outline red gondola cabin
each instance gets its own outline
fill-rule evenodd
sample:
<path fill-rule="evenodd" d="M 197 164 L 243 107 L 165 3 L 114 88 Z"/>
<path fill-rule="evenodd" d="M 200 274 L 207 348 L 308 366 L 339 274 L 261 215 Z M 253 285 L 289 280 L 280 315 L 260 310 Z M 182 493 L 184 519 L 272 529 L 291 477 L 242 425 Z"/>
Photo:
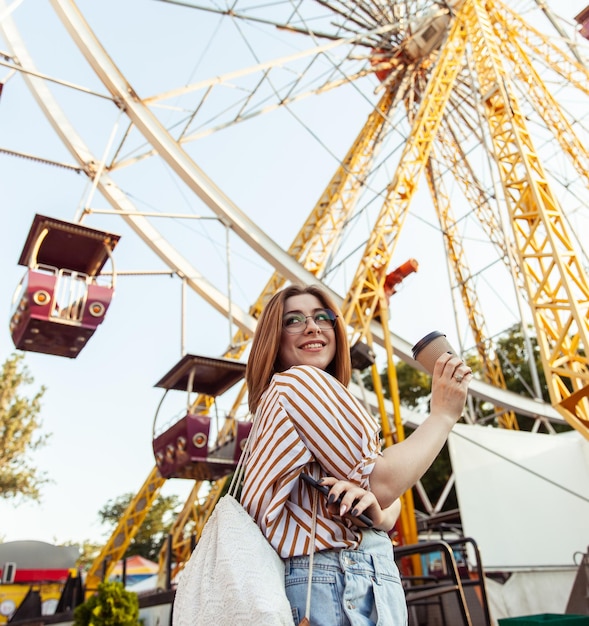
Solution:
<path fill-rule="evenodd" d="M 67 222 L 36 214 L 18 263 L 28 268 L 13 297 L 10 332 L 17 349 L 75 358 L 102 322 L 113 296 L 115 278 L 114 269 L 108 281 L 101 279 L 100 272 L 107 261 L 112 260 L 111 253 L 118 242 L 120 236 L 86 227 L 80 224 Z"/>
<path fill-rule="evenodd" d="M 186 355 L 155 386 L 167 389 L 182 390 L 188 393 L 188 408 L 185 416 L 161 433 L 156 432 L 157 412 L 154 420 L 153 437 L 153 451 L 160 474 L 165 478 L 186 478 L 198 480 L 216 480 L 231 473 L 235 469 L 251 427 L 251 422 L 239 421 L 231 418 L 223 425 L 221 438 L 211 431 L 211 417 L 204 412 L 199 412 L 192 407 L 190 401 L 190 394 L 194 392 L 213 397 L 221 394 L 242 379 L 245 374 L 245 364 L 232 359 Z M 210 440 L 211 434 L 215 435 L 215 441 Z"/>

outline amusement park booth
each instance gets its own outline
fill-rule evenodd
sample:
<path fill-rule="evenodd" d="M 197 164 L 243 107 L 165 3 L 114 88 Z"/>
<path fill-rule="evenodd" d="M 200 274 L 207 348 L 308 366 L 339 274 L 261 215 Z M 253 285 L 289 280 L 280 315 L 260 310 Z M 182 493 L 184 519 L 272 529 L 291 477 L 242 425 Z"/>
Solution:
<path fill-rule="evenodd" d="M 20 615 L 52 615 L 58 611 L 65 587 L 70 580 L 79 580 L 75 565 L 79 557 L 79 546 L 57 546 L 39 541 L 14 541 L 0 544 L 0 625 L 16 621 Z M 82 601 L 81 593 L 78 600 Z"/>

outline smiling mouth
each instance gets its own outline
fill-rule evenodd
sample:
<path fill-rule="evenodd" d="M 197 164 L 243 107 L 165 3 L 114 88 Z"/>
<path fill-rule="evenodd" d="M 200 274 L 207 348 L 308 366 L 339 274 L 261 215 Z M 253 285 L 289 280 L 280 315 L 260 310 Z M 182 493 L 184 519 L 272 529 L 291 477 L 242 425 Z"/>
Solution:
<path fill-rule="evenodd" d="M 325 344 L 318 342 L 314 342 L 312 343 L 308 343 L 301 346 L 301 349 L 312 349 L 323 348 Z"/>

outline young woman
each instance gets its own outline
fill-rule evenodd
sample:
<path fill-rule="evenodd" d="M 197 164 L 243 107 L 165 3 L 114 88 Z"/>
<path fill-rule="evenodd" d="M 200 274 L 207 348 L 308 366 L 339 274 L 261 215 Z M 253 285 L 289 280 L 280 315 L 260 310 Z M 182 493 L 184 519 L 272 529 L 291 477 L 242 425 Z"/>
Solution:
<path fill-rule="evenodd" d="M 437 360 L 432 379 L 431 414 L 408 439 L 380 451 L 378 423 L 346 388 L 352 372 L 345 323 L 330 296 L 321 287 L 293 285 L 275 294 L 259 317 L 246 372 L 250 409 L 256 416 L 241 501 L 285 563 L 285 583 L 295 625 L 305 616 L 310 551 L 314 551 L 311 598 L 311 625 L 316 626 L 403 626 L 408 621 L 405 600 L 388 533 L 400 513 L 400 496 L 417 482 L 434 460 L 464 408 L 471 371 L 458 357 L 446 353 Z M 327 499 L 299 477 L 305 472 L 330 487 Z M 313 498 L 317 503 L 315 539 L 311 548 Z M 356 518 L 362 512 L 372 519 L 374 526 L 368 529 Z"/>

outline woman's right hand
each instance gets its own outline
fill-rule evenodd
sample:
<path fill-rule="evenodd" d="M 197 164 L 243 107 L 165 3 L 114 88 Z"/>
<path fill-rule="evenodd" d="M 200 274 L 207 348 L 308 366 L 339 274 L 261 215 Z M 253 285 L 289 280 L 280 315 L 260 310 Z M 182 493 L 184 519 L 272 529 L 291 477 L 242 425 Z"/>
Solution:
<path fill-rule="evenodd" d="M 472 370 L 457 356 L 445 352 L 436 361 L 432 377 L 432 386 L 430 406 L 432 416 L 450 419 L 453 425 L 460 419 L 465 405 L 469 383 L 472 378 Z"/>

